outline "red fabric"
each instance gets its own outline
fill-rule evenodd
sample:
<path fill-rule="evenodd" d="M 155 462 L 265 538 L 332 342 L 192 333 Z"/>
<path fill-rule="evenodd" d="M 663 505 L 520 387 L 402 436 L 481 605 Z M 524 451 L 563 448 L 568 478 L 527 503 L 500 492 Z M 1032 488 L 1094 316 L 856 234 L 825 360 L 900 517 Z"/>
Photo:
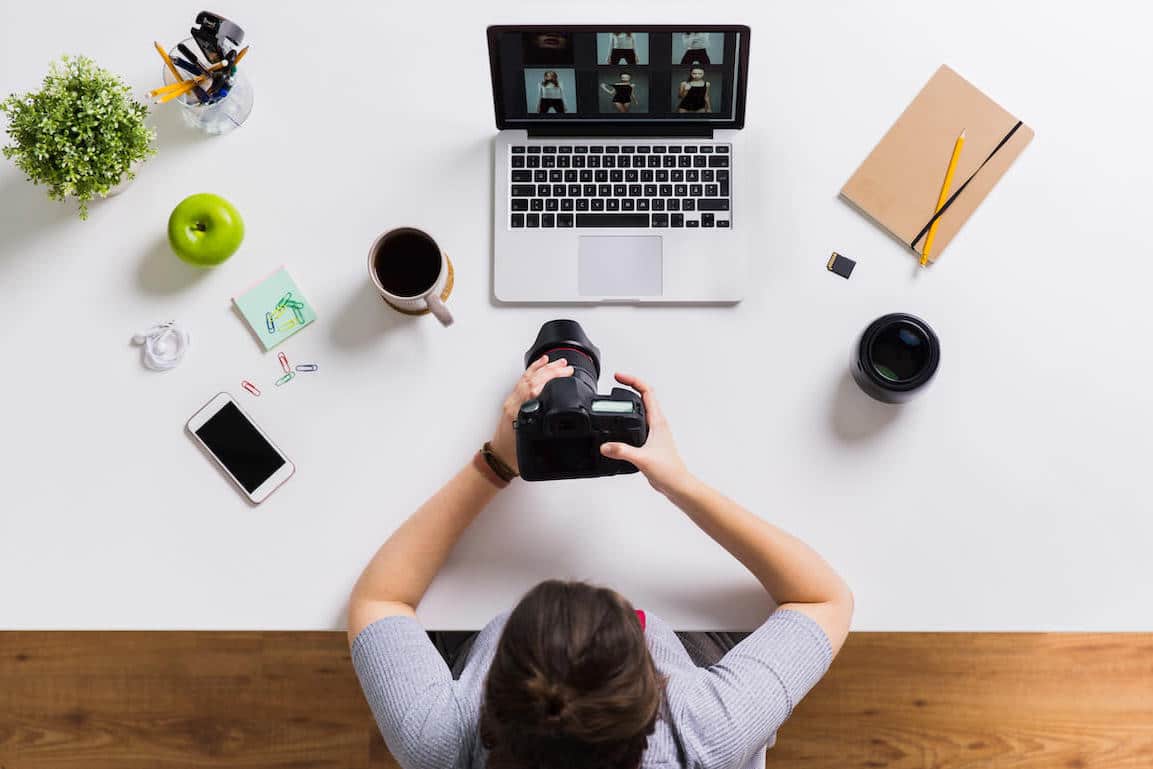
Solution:
<path fill-rule="evenodd" d="M 639 621 L 643 631 L 646 626 L 646 621 L 645 612 L 642 610 L 635 610 Z"/>

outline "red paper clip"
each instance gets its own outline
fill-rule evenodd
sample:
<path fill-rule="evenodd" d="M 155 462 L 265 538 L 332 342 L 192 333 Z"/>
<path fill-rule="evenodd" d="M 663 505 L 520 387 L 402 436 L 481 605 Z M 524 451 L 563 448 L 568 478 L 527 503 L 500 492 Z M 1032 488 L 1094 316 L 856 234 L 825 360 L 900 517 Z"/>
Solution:
<path fill-rule="evenodd" d="M 290 373 L 292 370 L 285 353 L 281 352 L 277 354 L 282 368 L 285 373 Z"/>
<path fill-rule="evenodd" d="M 249 392 L 254 396 L 260 397 L 261 393 L 260 390 L 253 384 L 247 380 L 243 380 L 241 384 L 243 388 Z"/>

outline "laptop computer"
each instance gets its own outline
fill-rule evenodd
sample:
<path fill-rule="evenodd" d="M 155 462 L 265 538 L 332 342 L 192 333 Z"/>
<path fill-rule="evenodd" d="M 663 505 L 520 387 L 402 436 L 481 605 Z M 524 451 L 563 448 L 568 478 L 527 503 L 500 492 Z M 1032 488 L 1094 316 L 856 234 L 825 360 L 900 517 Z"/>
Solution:
<path fill-rule="evenodd" d="M 740 208 L 734 191 L 740 160 L 738 133 L 744 124 L 750 29 L 746 26 L 516 26 L 489 26 L 488 41 L 498 137 L 494 140 L 494 295 L 498 301 L 521 303 L 733 303 L 741 300 L 745 281 L 745 234 L 751 213 Z"/>

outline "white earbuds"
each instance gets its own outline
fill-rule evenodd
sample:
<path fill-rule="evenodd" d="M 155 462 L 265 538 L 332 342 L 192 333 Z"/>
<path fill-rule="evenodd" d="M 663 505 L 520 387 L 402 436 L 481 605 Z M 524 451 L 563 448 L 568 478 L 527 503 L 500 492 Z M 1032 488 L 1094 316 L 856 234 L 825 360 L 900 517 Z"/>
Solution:
<path fill-rule="evenodd" d="M 177 326 L 174 320 L 153 327 L 147 331 L 134 335 L 133 343 L 144 345 L 142 352 L 142 359 L 145 366 L 153 370 L 168 370 L 177 366 L 190 345 L 190 337 L 188 333 Z"/>

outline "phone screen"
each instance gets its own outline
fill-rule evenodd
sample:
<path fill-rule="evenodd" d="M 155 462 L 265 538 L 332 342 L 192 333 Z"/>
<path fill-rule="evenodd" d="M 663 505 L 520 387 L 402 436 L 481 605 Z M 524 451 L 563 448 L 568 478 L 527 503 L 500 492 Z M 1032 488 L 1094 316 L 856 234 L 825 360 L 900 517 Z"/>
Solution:
<path fill-rule="evenodd" d="M 251 494 L 273 475 L 287 461 L 259 432 L 234 403 L 228 402 L 195 432 L 211 452 L 239 482 L 246 491 Z"/>

